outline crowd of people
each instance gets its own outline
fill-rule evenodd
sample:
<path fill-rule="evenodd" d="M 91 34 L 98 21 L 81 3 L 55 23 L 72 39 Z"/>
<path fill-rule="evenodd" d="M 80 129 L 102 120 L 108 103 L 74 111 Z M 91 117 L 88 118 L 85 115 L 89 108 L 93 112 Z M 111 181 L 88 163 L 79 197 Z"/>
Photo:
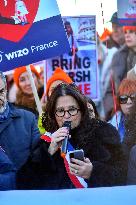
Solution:
<path fill-rule="evenodd" d="M 93 187 L 103 187 L 136 184 L 136 136 L 135 132 L 136 110 L 136 32 L 136 26 L 126 26 L 122 27 L 118 22 L 117 13 L 114 13 L 111 19 L 112 25 L 112 32 L 103 40 L 98 36 L 98 60 L 100 72 L 100 92 L 101 96 L 100 101 L 96 104 L 89 97 L 84 95 L 62 68 L 57 67 L 52 75 L 48 80 L 46 86 L 46 92 L 44 92 L 44 85 L 40 78 L 40 74 L 32 63 L 30 67 L 39 98 L 42 106 L 42 114 L 39 115 L 26 66 L 15 68 L 12 79 L 0 72 L 0 190 L 13 190 L 46 189 L 50 190 L 57 189 L 65 189 Z M 70 154 L 77 151 L 81 152 L 85 154 L 82 159 L 74 157 L 70 158 Z M 14 85 L 14 98 L 11 99 L 10 93 Z M 64 145 L 66 149 L 62 155 L 62 149 Z M 69 26 L 69 22 L 66 22 L 65 28 Z M 64 125 L 68 123 L 69 127 Z"/>

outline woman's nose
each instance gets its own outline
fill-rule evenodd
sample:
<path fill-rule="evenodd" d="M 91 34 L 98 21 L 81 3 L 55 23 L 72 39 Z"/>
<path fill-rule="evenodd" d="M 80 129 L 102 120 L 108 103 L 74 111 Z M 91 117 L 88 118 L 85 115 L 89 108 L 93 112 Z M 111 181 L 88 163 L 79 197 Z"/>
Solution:
<path fill-rule="evenodd" d="M 130 97 L 128 97 L 127 103 L 132 103 L 132 101 Z"/>
<path fill-rule="evenodd" d="M 29 78 L 26 78 L 26 84 L 29 85 L 30 85 L 30 81 Z"/>
<path fill-rule="evenodd" d="M 70 118 L 72 116 L 67 112 L 69 111 L 66 111 L 64 117 L 66 118 Z"/>

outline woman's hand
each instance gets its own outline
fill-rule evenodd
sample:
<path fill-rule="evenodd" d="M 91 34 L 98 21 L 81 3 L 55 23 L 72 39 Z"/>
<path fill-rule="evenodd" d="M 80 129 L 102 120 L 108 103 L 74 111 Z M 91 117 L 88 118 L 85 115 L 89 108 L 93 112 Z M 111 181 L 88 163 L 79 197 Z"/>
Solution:
<path fill-rule="evenodd" d="M 83 178 L 85 179 L 89 179 L 91 175 L 93 167 L 93 166 L 89 159 L 88 158 L 84 158 L 84 161 L 79 160 L 74 158 L 71 158 L 70 169 L 70 173 Z"/>
<path fill-rule="evenodd" d="M 55 132 L 52 134 L 52 138 L 50 139 L 52 139 L 50 145 L 48 149 L 48 152 L 52 155 L 57 151 L 60 146 L 61 148 L 62 141 L 65 137 L 66 136 L 68 135 L 68 129 L 65 127 L 61 127 L 63 128 L 60 128 Z"/>

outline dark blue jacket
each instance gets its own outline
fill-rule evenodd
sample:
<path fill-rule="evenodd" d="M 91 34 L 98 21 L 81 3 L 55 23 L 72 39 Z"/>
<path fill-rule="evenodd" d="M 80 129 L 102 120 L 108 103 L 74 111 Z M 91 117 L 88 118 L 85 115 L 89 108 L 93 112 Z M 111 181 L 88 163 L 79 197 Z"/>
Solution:
<path fill-rule="evenodd" d="M 10 104 L 9 103 L 10 109 L 10 114 L 9 118 L 2 122 L 0 122 L 0 144 L 5 151 L 9 158 L 10 159 L 17 170 L 26 162 L 28 158 L 33 152 L 33 151 L 37 145 L 40 137 L 40 135 L 39 131 L 37 127 L 37 122 L 34 114 L 28 111 L 21 109 L 19 109 Z"/>
<path fill-rule="evenodd" d="M 16 178 L 15 180 L 16 171 L 13 165 L 13 164 L 4 151 L 0 148 L 0 191 L 3 190 L 8 190 L 15 189 L 16 187 Z"/>

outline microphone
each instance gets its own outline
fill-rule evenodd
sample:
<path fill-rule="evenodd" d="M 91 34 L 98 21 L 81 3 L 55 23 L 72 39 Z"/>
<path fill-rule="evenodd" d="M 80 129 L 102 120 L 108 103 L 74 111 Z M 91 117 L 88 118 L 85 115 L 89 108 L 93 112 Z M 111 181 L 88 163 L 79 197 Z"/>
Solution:
<path fill-rule="evenodd" d="M 66 135 L 63 141 L 62 140 L 61 152 L 61 156 L 64 158 L 66 154 L 67 150 L 68 140 L 69 133 L 67 136 Z M 62 127 L 67 127 L 68 129 L 69 132 L 71 128 L 71 121 L 65 121 Z"/>

